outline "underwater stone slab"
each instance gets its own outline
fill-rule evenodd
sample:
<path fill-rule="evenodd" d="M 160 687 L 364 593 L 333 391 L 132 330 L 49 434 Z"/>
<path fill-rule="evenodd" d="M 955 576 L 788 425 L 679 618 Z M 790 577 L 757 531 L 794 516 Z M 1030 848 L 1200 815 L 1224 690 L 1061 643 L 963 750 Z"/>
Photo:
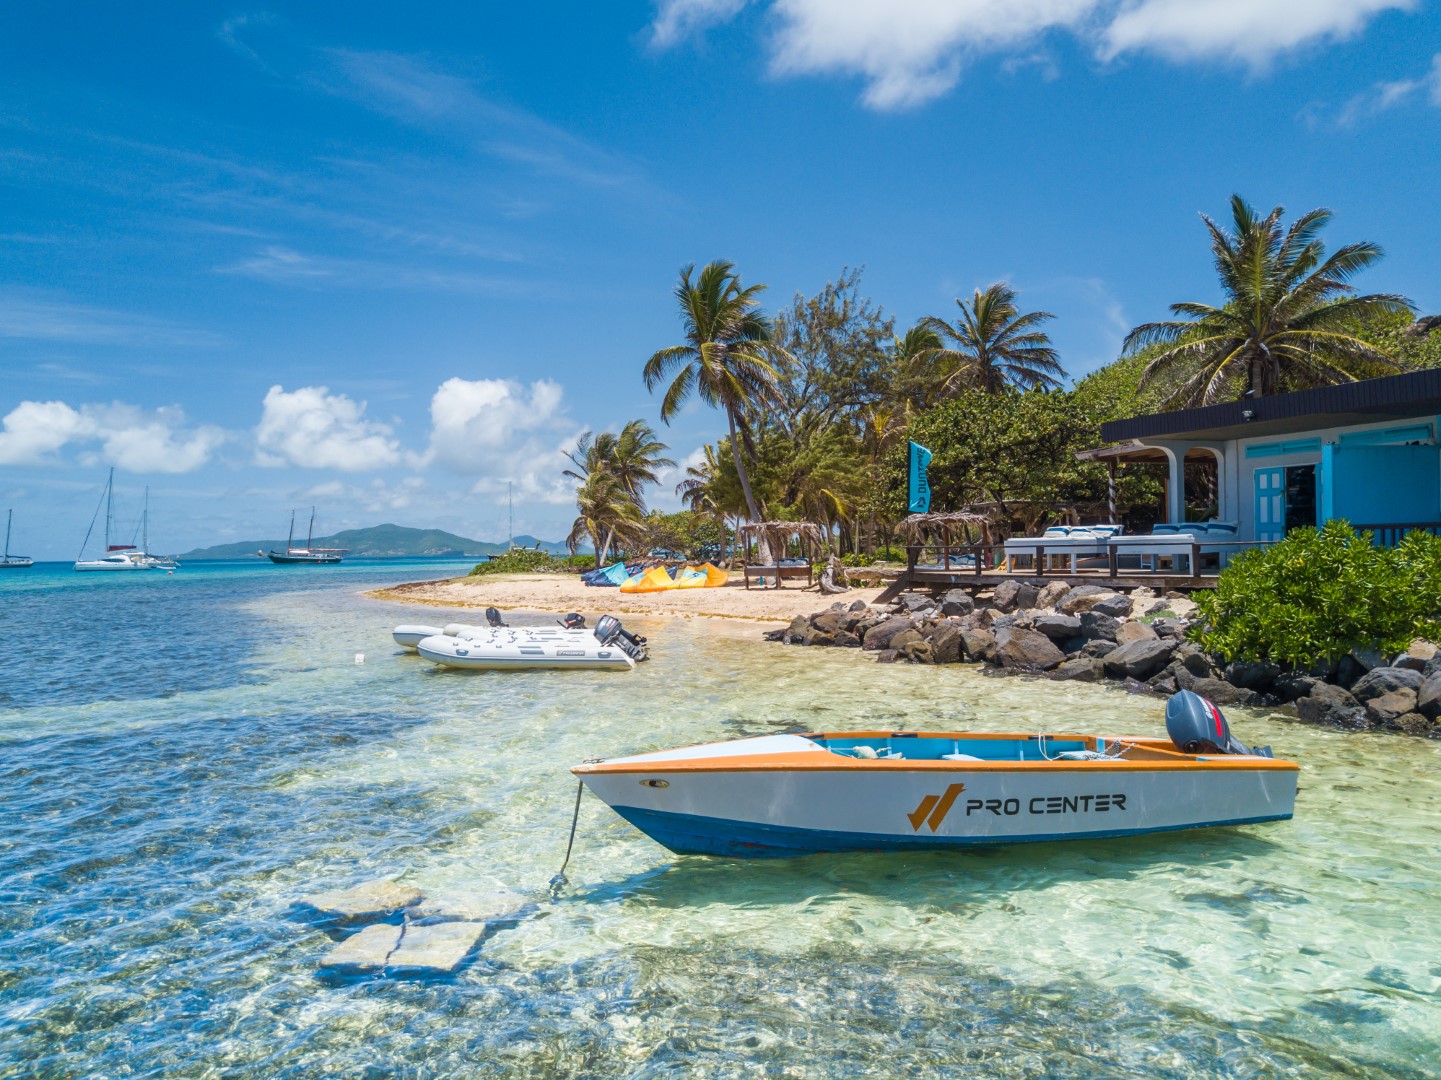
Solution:
<path fill-rule="evenodd" d="M 413 887 L 401 885 L 390 879 L 383 878 L 359 884 L 349 889 L 313 894 L 298 901 L 301 905 L 345 921 L 360 921 L 382 918 L 416 904 L 423 898 L 421 893 Z"/>
<path fill-rule="evenodd" d="M 431 924 L 407 924 L 398 946 L 389 956 L 387 966 L 394 969 L 424 970 L 449 973 L 457 969 L 479 942 L 487 926 L 482 922 L 443 922 Z"/>
<path fill-rule="evenodd" d="M 360 971 L 379 971 L 387 965 L 387 959 L 400 943 L 402 935 L 402 927 L 394 925 L 380 924 L 367 927 L 336 945 L 320 962 L 322 969 Z"/>
<path fill-rule="evenodd" d="M 456 921 L 496 921 L 508 918 L 533 905 L 534 899 L 508 889 L 477 893 L 459 892 L 441 892 L 428 895 L 424 901 L 410 912 L 412 925 Z"/>

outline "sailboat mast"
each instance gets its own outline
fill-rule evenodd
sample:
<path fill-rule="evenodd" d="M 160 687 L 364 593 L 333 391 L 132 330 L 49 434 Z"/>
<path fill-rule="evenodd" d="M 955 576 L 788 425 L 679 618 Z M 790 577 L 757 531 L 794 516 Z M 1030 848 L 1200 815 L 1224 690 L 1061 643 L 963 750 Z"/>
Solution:
<path fill-rule="evenodd" d="M 114 468 L 110 467 L 107 481 L 106 498 L 106 514 L 107 512 L 105 543 L 107 552 L 109 551 L 113 516 L 113 480 Z"/>
<path fill-rule="evenodd" d="M 148 485 L 144 490 L 144 499 L 142 515 L 142 551 L 148 553 L 149 546 L 148 541 Z"/>
<path fill-rule="evenodd" d="M 513 518 L 513 482 L 508 481 L 508 497 L 509 513 L 508 536 L 508 549 L 512 549 L 514 545 Z"/>
<path fill-rule="evenodd" d="M 7 525 L 4 554 L 5 559 L 8 560 L 8 547 L 11 536 L 11 525 L 13 518 L 13 509 L 9 509 L 7 516 Z"/>
<path fill-rule="evenodd" d="M 308 530 L 307 541 L 307 551 L 313 546 L 313 528 L 315 512 L 315 507 L 312 507 L 312 511 Z"/>
<path fill-rule="evenodd" d="M 290 525 L 286 548 L 288 553 L 293 547 L 294 522 L 295 512 L 296 511 L 292 510 Z"/>

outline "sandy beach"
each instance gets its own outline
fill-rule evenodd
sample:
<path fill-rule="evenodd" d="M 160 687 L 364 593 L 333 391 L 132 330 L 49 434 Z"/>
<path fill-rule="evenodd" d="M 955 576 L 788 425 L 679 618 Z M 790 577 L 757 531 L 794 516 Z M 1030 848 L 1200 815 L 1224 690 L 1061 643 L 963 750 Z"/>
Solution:
<path fill-rule="evenodd" d="M 585 586 L 576 574 L 512 574 L 409 583 L 365 594 L 375 599 L 439 607 L 479 609 L 491 606 L 504 610 L 522 609 L 563 613 L 571 611 L 678 617 L 705 617 L 780 622 L 825 608 L 837 600 L 871 602 L 882 592 L 882 587 L 856 588 L 835 596 L 823 596 L 815 588 L 745 588 L 738 574 L 724 587 L 641 594 L 625 594 L 616 589 Z"/>

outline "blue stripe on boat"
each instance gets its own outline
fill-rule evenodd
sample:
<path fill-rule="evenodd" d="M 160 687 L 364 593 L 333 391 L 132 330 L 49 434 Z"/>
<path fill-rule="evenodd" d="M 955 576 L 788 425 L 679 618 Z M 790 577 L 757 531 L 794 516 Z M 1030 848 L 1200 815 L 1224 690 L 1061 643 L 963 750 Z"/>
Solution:
<path fill-rule="evenodd" d="M 952 849 L 964 847 L 1119 837 L 1191 829 L 1241 825 L 1291 819 L 1291 814 L 1220 820 L 1174 826 L 996 837 L 962 836 L 906 836 L 806 829 L 617 806 L 612 809 L 637 828 L 676 853 L 765 858 L 792 857 L 824 852 Z"/>

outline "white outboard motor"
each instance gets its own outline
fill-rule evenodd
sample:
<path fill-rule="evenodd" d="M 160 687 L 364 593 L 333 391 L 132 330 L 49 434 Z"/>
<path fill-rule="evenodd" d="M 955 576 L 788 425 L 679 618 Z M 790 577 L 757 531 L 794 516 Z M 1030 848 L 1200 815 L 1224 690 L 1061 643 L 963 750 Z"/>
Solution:
<path fill-rule="evenodd" d="M 648 651 L 645 637 L 630 634 L 624 630 L 619 620 L 610 615 L 602 615 L 597 620 L 593 632 L 596 639 L 603 645 L 612 645 L 619 648 L 634 660 L 638 662 L 648 659 Z"/>
<path fill-rule="evenodd" d="M 1166 709 L 1166 724 L 1168 734 L 1176 748 L 1187 754 L 1234 754 L 1273 757 L 1271 747 L 1248 748 L 1234 737 L 1224 716 L 1214 703 L 1190 691 L 1182 690 L 1171 697 Z"/>

